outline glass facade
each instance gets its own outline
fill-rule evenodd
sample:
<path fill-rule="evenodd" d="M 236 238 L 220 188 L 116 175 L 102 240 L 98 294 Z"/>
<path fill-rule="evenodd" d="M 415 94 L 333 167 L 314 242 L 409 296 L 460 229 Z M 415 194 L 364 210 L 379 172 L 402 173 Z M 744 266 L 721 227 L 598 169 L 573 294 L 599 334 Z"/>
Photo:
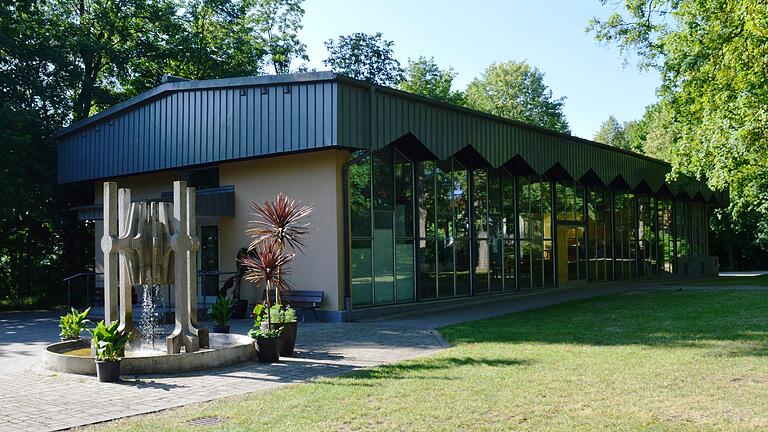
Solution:
<path fill-rule="evenodd" d="M 589 189 L 588 196 L 588 235 L 589 281 L 605 281 L 613 279 L 613 239 L 611 209 L 611 192 L 606 188 Z"/>
<path fill-rule="evenodd" d="M 675 201 L 648 194 L 636 195 L 628 191 L 617 191 L 604 187 L 586 187 L 575 180 L 557 181 L 538 175 L 514 176 L 504 168 L 470 168 L 457 158 L 413 162 L 391 146 L 377 151 L 352 153 L 346 174 L 349 247 L 349 283 L 352 306 L 361 307 L 545 288 L 560 285 L 648 277 L 675 273 L 676 257 L 702 256 L 706 254 L 707 205 L 699 201 Z"/>

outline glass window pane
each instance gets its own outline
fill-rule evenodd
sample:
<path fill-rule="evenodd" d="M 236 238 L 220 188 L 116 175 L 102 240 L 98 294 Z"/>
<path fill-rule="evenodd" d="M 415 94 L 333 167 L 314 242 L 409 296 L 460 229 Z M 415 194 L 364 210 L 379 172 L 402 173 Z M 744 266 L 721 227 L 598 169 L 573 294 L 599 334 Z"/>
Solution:
<path fill-rule="evenodd" d="M 454 170 L 452 174 L 454 188 L 452 194 L 452 209 L 454 214 L 455 228 L 455 236 L 458 238 L 468 238 L 470 234 L 469 217 L 469 172 L 457 162 L 454 162 Z"/>
<path fill-rule="evenodd" d="M 454 273 L 453 250 L 453 242 L 446 243 L 445 239 L 438 239 L 437 251 L 438 255 L 438 297 L 449 297 L 455 295 L 454 286 Z"/>
<path fill-rule="evenodd" d="M 419 209 L 419 232 L 421 237 L 436 237 L 435 217 L 436 213 L 435 178 L 435 164 L 431 161 L 425 161 L 419 164 L 418 179 Z"/>
<path fill-rule="evenodd" d="M 395 231 L 397 237 L 413 237 L 414 233 L 413 222 L 413 167 L 411 163 L 404 158 L 399 153 L 395 153 L 395 199 L 396 221 Z"/>
<path fill-rule="evenodd" d="M 475 258 L 476 262 L 474 267 L 475 275 L 475 292 L 478 294 L 488 293 L 489 289 L 490 252 L 489 239 L 480 238 L 476 240 Z"/>
<path fill-rule="evenodd" d="M 352 237 L 371 237 L 371 162 L 370 157 L 367 157 L 360 162 L 351 165 L 348 172 L 349 180 L 349 199 L 351 230 Z"/>
<path fill-rule="evenodd" d="M 520 240 L 520 272 L 518 276 L 520 280 L 520 289 L 526 289 L 531 288 L 531 245 L 529 240 Z"/>
<path fill-rule="evenodd" d="M 375 303 L 385 303 L 394 301 L 394 267 L 393 224 L 393 213 L 390 211 L 374 211 L 374 259 Z"/>
<path fill-rule="evenodd" d="M 436 242 L 434 239 L 423 239 L 419 241 L 419 286 L 421 299 L 432 299 L 436 297 L 437 293 Z"/>
<path fill-rule="evenodd" d="M 502 213 L 504 221 L 503 225 L 504 235 L 505 238 L 514 238 L 515 236 L 514 224 L 516 223 L 515 210 L 515 203 L 514 205 L 515 195 L 514 178 L 506 174 L 502 174 Z"/>
<path fill-rule="evenodd" d="M 351 290 L 352 302 L 353 306 L 369 305 L 373 303 L 373 280 L 371 272 L 372 270 L 372 252 L 370 240 L 351 240 Z"/>
<path fill-rule="evenodd" d="M 447 168 L 446 161 L 439 161 L 436 170 L 436 195 L 437 225 L 437 238 L 445 242 L 451 242 L 454 235 L 453 226 L 452 198 L 453 192 L 453 177 L 450 171 L 450 161 L 447 161 Z"/>
<path fill-rule="evenodd" d="M 515 281 L 515 274 L 516 270 L 515 265 L 515 240 L 504 240 L 504 245 L 503 252 L 504 256 L 503 260 L 504 272 L 504 291 L 512 291 L 516 290 Z"/>
<path fill-rule="evenodd" d="M 503 275 L 502 271 L 503 261 L 503 238 L 496 236 L 498 237 L 492 237 L 488 240 L 489 260 L 489 279 L 490 291 L 495 292 L 503 291 Z"/>
<path fill-rule="evenodd" d="M 473 170 L 473 193 L 474 229 L 474 233 L 477 238 L 486 238 L 488 235 L 488 209 L 487 174 L 485 170 Z"/>
<path fill-rule="evenodd" d="M 397 302 L 410 301 L 415 299 L 414 266 L 414 242 L 410 239 L 398 239 L 396 243 L 396 278 Z"/>
<path fill-rule="evenodd" d="M 394 206 L 393 167 L 392 152 L 392 148 L 386 148 L 373 153 L 373 168 L 374 186 L 373 190 L 374 206 L 375 209 L 381 209 L 392 210 Z"/>
<path fill-rule="evenodd" d="M 455 241 L 455 263 L 456 285 L 456 295 L 458 296 L 470 294 L 470 239 L 460 239 Z"/>

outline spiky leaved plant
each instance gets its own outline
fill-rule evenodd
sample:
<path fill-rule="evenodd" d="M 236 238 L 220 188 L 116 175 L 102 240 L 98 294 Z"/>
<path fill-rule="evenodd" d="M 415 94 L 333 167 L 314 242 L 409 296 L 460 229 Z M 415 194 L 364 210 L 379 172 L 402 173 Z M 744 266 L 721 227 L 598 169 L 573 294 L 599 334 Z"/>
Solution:
<path fill-rule="evenodd" d="M 313 211 L 312 207 L 305 205 L 280 193 L 274 201 L 266 200 L 260 205 L 254 201 L 251 206 L 255 219 L 249 222 L 249 227 L 245 233 L 253 238 L 248 251 L 255 249 L 259 244 L 273 242 L 277 244 L 284 253 L 289 249 L 295 253 L 303 253 L 304 241 L 311 225 L 305 220 Z M 275 298 L 275 304 L 281 304 L 280 293 L 278 289 Z M 278 268 L 276 276 L 278 280 L 283 270 Z M 283 285 L 277 288 L 286 289 Z"/>
<path fill-rule="evenodd" d="M 275 240 L 261 242 L 246 256 L 242 260 L 242 265 L 246 268 L 245 275 L 245 279 L 256 284 L 265 283 L 266 293 L 264 303 L 267 311 L 268 329 L 271 329 L 271 306 L 270 291 L 273 287 L 276 293 L 282 290 L 290 288 L 289 281 L 285 278 L 287 271 L 283 270 L 281 275 L 280 268 L 284 266 L 295 258 L 295 253 L 287 253 Z"/>

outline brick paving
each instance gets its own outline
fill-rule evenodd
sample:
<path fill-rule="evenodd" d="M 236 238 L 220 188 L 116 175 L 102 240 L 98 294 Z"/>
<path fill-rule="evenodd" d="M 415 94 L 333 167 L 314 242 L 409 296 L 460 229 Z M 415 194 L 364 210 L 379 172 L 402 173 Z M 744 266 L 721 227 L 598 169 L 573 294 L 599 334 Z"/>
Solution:
<path fill-rule="evenodd" d="M 230 396 L 259 391 L 324 376 L 332 376 L 358 369 L 423 356 L 448 346 L 435 329 L 441 326 L 535 308 L 577 299 L 649 287 L 647 281 L 645 286 L 636 284 L 606 285 L 575 289 L 555 290 L 512 296 L 499 297 L 478 301 L 470 307 L 452 307 L 439 310 L 364 322 L 346 323 L 308 323 L 300 325 L 296 357 L 283 359 L 277 364 L 244 363 L 235 366 L 173 376 L 124 377 L 124 382 L 117 384 L 98 383 L 95 377 L 49 372 L 40 367 L 40 351 L 43 345 L 56 339 L 58 333 L 56 317 L 50 313 L 0 314 L 0 431 L 39 431 L 58 430 Z M 250 320 L 233 321 L 232 332 L 244 333 L 250 325 Z"/>
<path fill-rule="evenodd" d="M 401 327 L 391 328 L 375 323 L 308 323 L 300 326 L 296 357 L 283 359 L 277 364 L 262 364 L 254 361 L 228 367 L 167 377 L 161 376 L 124 377 L 124 382 L 117 384 L 99 383 L 95 377 L 57 373 L 44 370 L 38 361 L 26 368 L 0 372 L 0 431 L 37 431 L 62 429 L 240 394 L 264 390 L 285 384 L 299 382 L 322 376 L 331 376 L 358 369 L 424 355 L 446 346 L 439 334 L 433 330 Z M 248 323 L 235 323 L 233 331 L 246 331 Z"/>

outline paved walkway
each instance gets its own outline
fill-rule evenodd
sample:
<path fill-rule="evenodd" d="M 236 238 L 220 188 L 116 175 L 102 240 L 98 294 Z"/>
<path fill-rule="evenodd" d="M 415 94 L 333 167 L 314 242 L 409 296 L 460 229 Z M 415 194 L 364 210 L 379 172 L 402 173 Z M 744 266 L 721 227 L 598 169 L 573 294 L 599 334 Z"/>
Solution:
<path fill-rule="evenodd" d="M 99 384 L 94 377 L 54 373 L 41 369 L 40 352 L 43 345 L 56 340 L 58 334 L 56 314 L 46 312 L 0 313 L 0 431 L 20 431 L 57 430 L 246 393 L 264 390 L 285 384 L 301 382 L 318 377 L 336 375 L 357 369 L 413 358 L 431 353 L 448 346 L 435 329 L 442 326 L 505 314 L 593 296 L 658 287 L 658 281 L 555 290 L 504 297 L 489 297 L 487 301 L 475 302 L 471 307 L 451 308 L 372 321 L 351 323 L 309 323 L 300 325 L 296 357 L 283 359 L 275 364 L 246 363 L 236 366 L 174 376 L 129 377 L 119 384 Z M 233 322 L 232 332 L 245 333 L 252 323 L 249 319 Z"/>

